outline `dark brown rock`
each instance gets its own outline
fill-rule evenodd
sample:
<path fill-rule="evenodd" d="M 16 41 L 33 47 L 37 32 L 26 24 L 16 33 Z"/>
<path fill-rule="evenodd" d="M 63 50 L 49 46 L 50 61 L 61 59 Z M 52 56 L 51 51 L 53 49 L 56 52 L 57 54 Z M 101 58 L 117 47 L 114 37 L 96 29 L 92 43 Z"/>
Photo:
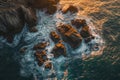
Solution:
<path fill-rule="evenodd" d="M 80 32 L 80 33 L 83 38 L 87 38 L 93 35 L 91 33 L 89 27 L 90 26 L 84 26 L 84 28 L 83 26 Z"/>
<path fill-rule="evenodd" d="M 60 41 L 60 36 L 54 31 L 53 30 L 50 34 L 50 38 L 56 43 Z"/>
<path fill-rule="evenodd" d="M 87 26 L 86 20 L 84 19 L 73 19 L 75 20 L 71 20 L 71 24 L 73 25 L 78 29 L 84 26 Z"/>
<path fill-rule="evenodd" d="M 52 55 L 53 53 L 55 58 L 56 58 L 62 55 L 65 56 L 66 56 L 66 49 L 63 43 L 62 42 L 61 40 L 60 42 L 56 44 L 52 51 Z"/>
<path fill-rule="evenodd" d="M 62 13 L 64 13 L 64 14 L 68 12 L 74 13 L 78 12 L 78 11 L 77 7 L 76 7 L 72 5 L 65 5 L 62 9 Z"/>
<path fill-rule="evenodd" d="M 9 0 L 6 0 L 6 2 L 1 2 L 0 4 L 3 4 L 1 5 L 0 6 L 0 35 L 5 36 L 9 35 L 9 33 L 12 37 L 13 36 L 16 34 L 21 32 L 25 24 L 26 22 L 29 27 L 30 28 L 34 27 L 35 25 L 36 27 L 37 18 L 33 10 L 33 9 L 25 7 L 24 5 L 15 3 L 13 2 L 10 1 L 12 0 L 7 1 Z M 7 40 L 9 41 L 8 38 Z"/>
<path fill-rule="evenodd" d="M 34 50 L 45 49 L 45 48 L 48 44 L 48 42 L 41 42 L 43 43 L 39 43 L 33 47 Z"/>
<path fill-rule="evenodd" d="M 32 7 L 42 10 L 47 10 L 46 13 L 51 14 L 55 13 L 57 9 L 57 5 L 56 7 L 58 1 L 59 3 L 59 0 L 58 0 L 34 0 L 32 4 Z"/>
<path fill-rule="evenodd" d="M 47 62 L 45 65 L 45 69 L 51 69 L 52 67 L 52 63 L 51 62 Z"/>
<path fill-rule="evenodd" d="M 81 45 L 82 38 L 80 34 L 79 35 L 79 31 L 78 33 L 77 30 L 71 26 L 67 24 L 60 24 L 57 28 L 58 32 L 62 35 L 61 36 L 65 42 L 69 44 L 71 47 L 75 49 L 75 48 L 79 47 L 80 43 Z"/>
<path fill-rule="evenodd" d="M 45 63 L 44 62 L 48 60 L 46 53 L 46 51 L 42 50 L 44 51 L 36 51 L 35 56 L 39 66 L 41 66 Z"/>

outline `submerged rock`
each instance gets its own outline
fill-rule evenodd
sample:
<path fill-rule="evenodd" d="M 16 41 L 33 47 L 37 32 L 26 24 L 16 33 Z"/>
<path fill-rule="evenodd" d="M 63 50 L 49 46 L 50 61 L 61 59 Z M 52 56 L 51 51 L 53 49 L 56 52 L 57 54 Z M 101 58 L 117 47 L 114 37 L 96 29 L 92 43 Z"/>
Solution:
<path fill-rule="evenodd" d="M 53 30 L 50 34 L 50 38 L 56 43 L 60 41 L 60 36 L 54 31 Z"/>
<path fill-rule="evenodd" d="M 55 59 L 56 58 L 60 56 L 66 56 L 66 49 L 63 43 L 62 42 L 61 40 L 60 42 L 56 44 L 51 53 L 54 54 Z"/>
<path fill-rule="evenodd" d="M 27 47 L 24 47 L 19 50 L 20 53 L 24 53 L 26 51 Z"/>
<path fill-rule="evenodd" d="M 62 13 L 64 13 L 64 14 L 68 12 L 74 13 L 78 12 L 78 11 L 77 7 L 76 7 L 72 5 L 65 5 L 62 9 Z"/>
<path fill-rule="evenodd" d="M 79 31 L 78 33 L 77 30 L 71 26 L 67 24 L 60 24 L 57 28 L 57 29 L 61 35 L 61 36 L 65 42 L 69 44 L 71 47 L 75 49 L 75 48 L 79 47 L 82 41 L 82 38 L 80 34 L 79 35 Z"/>
<path fill-rule="evenodd" d="M 48 60 L 47 55 L 45 50 L 41 51 L 36 51 L 35 56 L 39 66 L 41 66 L 45 63 L 44 62 Z"/>
<path fill-rule="evenodd" d="M 45 49 L 46 46 L 47 48 L 48 42 L 42 42 L 37 44 L 32 48 L 35 50 Z"/>

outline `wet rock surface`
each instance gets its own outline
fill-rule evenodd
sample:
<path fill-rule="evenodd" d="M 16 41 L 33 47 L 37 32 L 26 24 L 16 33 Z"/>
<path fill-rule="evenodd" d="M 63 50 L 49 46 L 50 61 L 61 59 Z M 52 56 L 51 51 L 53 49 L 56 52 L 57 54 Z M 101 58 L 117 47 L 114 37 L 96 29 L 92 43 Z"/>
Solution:
<path fill-rule="evenodd" d="M 62 12 L 62 13 L 66 14 L 68 12 L 74 13 L 78 12 L 78 11 L 77 7 L 76 7 L 72 5 L 65 5 L 64 7 L 63 5 Z"/>
<path fill-rule="evenodd" d="M 41 66 L 45 63 L 44 62 L 48 60 L 47 55 L 45 50 L 41 51 L 36 51 L 35 56 L 39 66 Z"/>
<path fill-rule="evenodd" d="M 45 62 L 45 69 L 51 69 L 52 67 L 52 63 L 51 62 L 47 62 L 46 64 Z"/>
<path fill-rule="evenodd" d="M 12 43 L 13 39 L 15 35 L 16 34 L 21 32 L 26 23 L 27 23 L 30 32 L 37 32 L 37 31 L 36 27 L 35 27 L 37 23 L 36 10 L 37 9 L 42 10 L 46 10 L 46 13 L 51 14 L 55 13 L 57 9 L 57 7 L 56 6 L 59 1 L 60 0 L 1 0 L 0 3 L 0 35 L 5 36 L 5 38 L 6 38 L 8 42 Z"/>
<path fill-rule="evenodd" d="M 60 37 L 57 32 L 54 31 L 53 30 L 50 34 L 51 39 L 56 43 L 60 41 Z"/>
<path fill-rule="evenodd" d="M 49 42 L 42 42 L 40 43 L 39 43 L 35 45 L 34 45 L 33 49 L 35 50 L 39 50 L 44 49 L 47 47 L 48 43 Z"/>
<path fill-rule="evenodd" d="M 37 18 L 33 9 L 29 7 L 25 7 L 25 5 L 18 3 L 16 3 L 13 1 L 14 2 L 10 1 L 7 0 L 2 2 L 1 0 L 0 4 L 3 4 L 1 5 L 0 6 L 0 35 L 5 36 L 6 36 L 5 38 L 9 41 L 7 42 L 12 42 L 13 39 L 15 34 L 20 33 L 25 25 L 27 22 L 27 24 L 29 28 L 29 29 L 35 27 L 37 23 Z M 36 30 L 32 31 L 35 32 L 35 31 Z M 8 37 L 9 36 L 11 37 Z"/>
<path fill-rule="evenodd" d="M 78 48 L 76 47 L 80 46 L 82 39 L 82 38 L 78 31 L 70 25 L 66 24 L 60 24 L 57 28 L 57 29 L 61 35 L 61 36 L 65 42 L 69 44 L 72 48 Z"/>
<path fill-rule="evenodd" d="M 86 20 L 82 19 L 73 19 L 75 20 L 71 20 L 71 24 L 75 26 L 77 29 L 82 29 L 79 31 L 81 36 L 83 37 L 81 38 L 84 38 L 86 43 L 90 42 L 93 38 L 94 40 L 94 37 L 91 32 L 89 27 L 86 22 Z"/>
<path fill-rule="evenodd" d="M 73 25 L 78 29 L 84 26 L 87 26 L 86 20 L 82 19 L 73 19 L 75 20 L 71 20 L 71 24 Z"/>
<path fill-rule="evenodd" d="M 66 49 L 63 43 L 62 42 L 61 40 L 60 43 L 59 41 L 56 45 L 55 43 L 55 46 L 52 51 L 51 53 L 54 54 L 55 59 L 56 58 L 60 56 L 65 56 L 63 57 L 67 56 L 66 51 Z"/>

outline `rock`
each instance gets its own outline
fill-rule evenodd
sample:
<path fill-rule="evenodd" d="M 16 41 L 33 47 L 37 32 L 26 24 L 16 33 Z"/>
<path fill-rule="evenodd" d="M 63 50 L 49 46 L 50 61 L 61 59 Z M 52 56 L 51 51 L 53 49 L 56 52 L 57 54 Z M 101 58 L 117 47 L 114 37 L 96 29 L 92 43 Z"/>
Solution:
<path fill-rule="evenodd" d="M 95 38 L 92 34 L 89 28 L 89 26 L 83 26 L 80 32 L 81 36 L 83 37 L 86 43 L 90 42 L 91 40 Z"/>
<path fill-rule="evenodd" d="M 79 35 L 79 31 L 78 33 L 77 30 L 71 26 L 67 24 L 60 24 L 57 28 L 58 32 L 62 35 L 61 36 L 66 43 L 67 43 L 74 49 L 80 46 L 81 42 L 82 42 L 82 38 L 80 34 Z"/>
<path fill-rule="evenodd" d="M 46 9 L 46 13 L 50 14 L 54 14 L 56 12 L 57 8 L 57 6 L 56 6 L 59 1 L 60 0 L 34 0 L 32 4 L 32 7 L 42 10 L 44 10 L 45 11 Z"/>
<path fill-rule="evenodd" d="M 48 42 L 43 42 L 39 43 L 33 47 L 34 50 L 45 49 L 45 48 L 48 44 Z"/>
<path fill-rule="evenodd" d="M 24 48 L 21 48 L 19 52 L 22 53 L 24 53 L 26 51 L 27 47 L 22 47 Z"/>
<path fill-rule="evenodd" d="M 87 24 L 85 19 L 73 19 L 75 20 L 71 20 L 71 24 L 73 25 L 78 29 L 80 29 L 81 27 L 80 35 L 84 38 L 86 43 L 90 42 L 93 38 L 94 40 L 94 36 L 92 36 L 92 34 L 90 30 L 88 25 Z"/>
<path fill-rule="evenodd" d="M 37 18 L 34 12 L 31 8 L 28 8 L 21 4 L 13 3 L 15 2 L 10 2 L 7 0 L 6 2 L 0 3 L 3 5 L 0 5 L 0 35 L 2 36 L 6 36 L 10 34 L 11 36 L 15 36 L 14 35 L 21 32 L 25 24 L 26 22 L 29 27 L 30 28 L 34 27 L 35 25 L 36 27 L 37 22 Z"/>
<path fill-rule="evenodd" d="M 42 50 L 44 51 L 36 51 L 35 56 L 39 66 L 41 66 L 45 63 L 44 62 L 48 60 L 47 58 L 46 51 Z"/>
<path fill-rule="evenodd" d="M 52 67 L 52 63 L 51 62 L 47 62 L 45 65 L 45 69 L 51 69 Z"/>
<path fill-rule="evenodd" d="M 86 20 L 84 19 L 73 19 L 75 20 L 71 20 L 71 24 L 73 25 L 78 29 L 79 29 L 84 26 L 87 26 Z"/>
<path fill-rule="evenodd" d="M 60 41 L 60 36 L 54 31 L 53 30 L 50 34 L 50 38 L 56 43 Z"/>
<path fill-rule="evenodd" d="M 65 58 L 66 54 L 66 49 L 63 43 L 61 42 L 63 41 L 61 41 L 57 43 L 53 49 L 51 53 L 54 54 L 55 59 L 56 58 L 60 56 L 64 56 Z"/>
<path fill-rule="evenodd" d="M 94 36 L 89 36 L 91 37 L 85 38 L 85 43 L 87 43 L 91 41 L 91 40 L 95 38 Z"/>
<path fill-rule="evenodd" d="M 78 12 L 78 11 L 77 7 L 76 7 L 72 5 L 65 5 L 62 9 L 62 13 L 64 13 L 64 14 L 68 12 L 74 13 Z"/>
<path fill-rule="evenodd" d="M 83 38 L 87 38 L 93 35 L 91 33 L 89 27 L 90 26 L 84 26 L 84 28 L 83 26 L 80 32 L 80 33 Z"/>

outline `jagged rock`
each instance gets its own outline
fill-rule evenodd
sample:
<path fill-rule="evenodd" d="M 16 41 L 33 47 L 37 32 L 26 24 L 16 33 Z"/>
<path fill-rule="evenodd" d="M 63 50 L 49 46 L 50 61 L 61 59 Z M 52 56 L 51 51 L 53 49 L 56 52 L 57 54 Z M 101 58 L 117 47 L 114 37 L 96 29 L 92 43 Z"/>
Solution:
<path fill-rule="evenodd" d="M 68 12 L 74 13 L 78 12 L 78 11 L 77 7 L 76 7 L 72 5 L 65 5 L 62 9 L 62 13 L 64 13 L 64 14 Z"/>
<path fill-rule="evenodd" d="M 52 63 L 51 62 L 47 62 L 45 65 L 45 69 L 51 69 L 52 67 Z"/>
<path fill-rule="evenodd" d="M 48 60 L 46 53 L 46 51 L 42 50 L 44 51 L 36 51 L 35 56 L 39 66 L 41 66 L 45 63 L 44 62 Z"/>
<path fill-rule="evenodd" d="M 53 30 L 50 34 L 51 39 L 56 43 L 60 41 L 60 36 L 54 31 Z"/>
<path fill-rule="evenodd" d="M 24 48 L 21 48 L 19 52 L 22 53 L 24 53 L 26 51 L 27 47 L 22 47 Z"/>
<path fill-rule="evenodd" d="M 91 41 L 93 38 L 94 40 L 94 35 L 93 37 L 90 31 L 89 26 L 87 24 L 85 19 L 73 19 L 75 20 L 71 20 L 71 24 L 73 25 L 78 29 L 82 28 L 81 29 L 80 34 L 84 39 L 85 37 L 85 42 L 87 43 Z"/>
<path fill-rule="evenodd" d="M 95 38 L 90 31 L 89 26 L 83 26 L 80 32 L 81 36 L 84 38 L 86 43 L 90 42 L 91 40 Z"/>
<path fill-rule="evenodd" d="M 42 10 L 47 10 L 46 13 L 51 14 L 55 13 L 57 9 L 57 5 L 56 7 L 58 1 L 59 3 L 59 0 L 58 0 L 34 0 L 32 4 L 32 7 Z"/>
<path fill-rule="evenodd" d="M 71 20 L 71 24 L 73 25 L 78 29 L 84 26 L 87 26 L 86 20 L 84 19 L 73 19 L 75 20 Z"/>
<path fill-rule="evenodd" d="M 91 33 L 89 27 L 90 26 L 84 26 L 84 28 L 83 26 L 80 32 L 80 33 L 83 38 L 87 38 L 93 35 Z"/>
<path fill-rule="evenodd" d="M 43 42 L 39 43 L 33 47 L 34 50 L 45 49 L 45 48 L 48 44 L 48 42 Z"/>
<path fill-rule="evenodd" d="M 55 55 L 54 56 L 55 58 L 61 56 L 61 55 L 66 56 L 66 49 L 63 43 L 61 42 L 63 41 L 61 41 L 57 43 L 53 49 L 51 53 Z"/>
<path fill-rule="evenodd" d="M 77 30 L 71 26 L 67 24 L 60 24 L 57 28 L 58 32 L 62 35 L 61 36 L 66 43 L 67 43 L 74 49 L 78 47 L 79 47 L 80 43 L 81 45 L 82 38 L 80 34 L 79 35 L 79 31 L 78 33 Z"/>
<path fill-rule="evenodd" d="M 36 22 L 37 18 L 36 15 L 35 15 L 33 10 L 31 8 L 27 8 L 23 5 L 10 2 L 2 2 L 4 3 L 0 3 L 1 4 L 3 5 L 0 5 L 0 35 L 7 37 L 10 36 L 12 37 L 10 38 L 14 38 L 14 35 L 21 32 L 25 24 L 26 22 L 29 27 L 30 28 L 34 27 L 35 25 L 36 27 L 37 22 L 36 24 L 37 20 Z M 9 42 L 8 38 L 7 39 Z M 14 39 L 10 39 L 12 40 Z"/>

